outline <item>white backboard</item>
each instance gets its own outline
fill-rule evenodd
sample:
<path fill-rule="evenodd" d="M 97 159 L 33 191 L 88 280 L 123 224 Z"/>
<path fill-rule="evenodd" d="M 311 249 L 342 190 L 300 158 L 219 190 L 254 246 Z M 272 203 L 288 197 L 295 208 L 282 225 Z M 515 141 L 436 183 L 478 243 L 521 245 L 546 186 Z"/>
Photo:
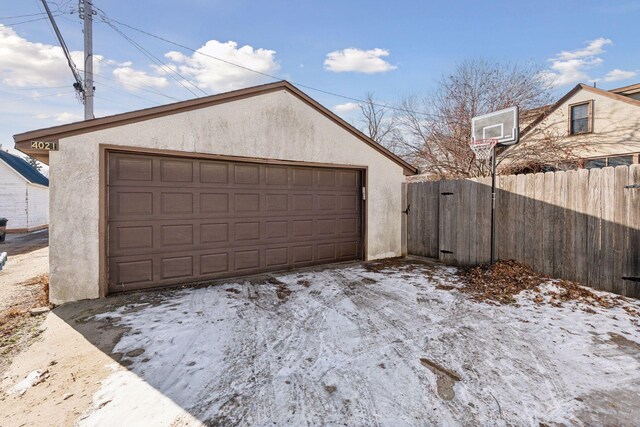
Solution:
<path fill-rule="evenodd" d="M 494 139 L 498 140 L 498 145 L 509 145 L 517 143 L 519 139 L 519 126 L 518 107 L 513 107 L 493 112 L 472 118 L 472 137 L 473 141 L 488 139 Z"/>

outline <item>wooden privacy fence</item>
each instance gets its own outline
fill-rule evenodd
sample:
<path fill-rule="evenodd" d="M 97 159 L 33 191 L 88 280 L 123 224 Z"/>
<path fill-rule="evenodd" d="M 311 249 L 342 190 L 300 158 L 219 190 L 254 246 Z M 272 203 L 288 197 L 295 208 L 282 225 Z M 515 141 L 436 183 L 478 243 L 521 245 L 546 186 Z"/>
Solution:
<path fill-rule="evenodd" d="M 576 281 L 591 287 L 629 296 L 640 297 L 640 165 L 598 169 L 502 176 L 496 178 L 496 234 L 495 259 L 515 259 L 545 274 Z M 407 183 L 407 201 L 410 205 L 407 226 L 407 248 L 409 254 L 436 258 L 446 263 L 465 266 L 490 262 L 490 246 L 491 183 L 489 178 L 460 180 Z"/>

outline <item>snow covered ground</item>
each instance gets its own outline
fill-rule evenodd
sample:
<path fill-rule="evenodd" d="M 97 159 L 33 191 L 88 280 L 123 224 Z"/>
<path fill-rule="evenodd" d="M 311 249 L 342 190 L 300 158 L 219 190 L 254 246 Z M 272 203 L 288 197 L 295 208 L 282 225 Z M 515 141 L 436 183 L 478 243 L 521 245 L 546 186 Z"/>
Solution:
<path fill-rule="evenodd" d="M 94 396 L 92 406 L 79 418 L 79 425 L 320 425 L 486 425 L 593 424 L 640 425 L 640 328 L 622 308 L 597 309 L 589 314 L 572 303 L 560 308 L 533 303 L 531 295 L 520 295 L 517 306 L 497 306 L 472 301 L 468 296 L 446 286 L 455 284 L 451 267 L 407 263 L 381 271 L 357 265 L 278 275 L 263 280 L 144 294 L 111 312 L 97 316 L 129 329 L 113 350 L 124 355 Z"/>

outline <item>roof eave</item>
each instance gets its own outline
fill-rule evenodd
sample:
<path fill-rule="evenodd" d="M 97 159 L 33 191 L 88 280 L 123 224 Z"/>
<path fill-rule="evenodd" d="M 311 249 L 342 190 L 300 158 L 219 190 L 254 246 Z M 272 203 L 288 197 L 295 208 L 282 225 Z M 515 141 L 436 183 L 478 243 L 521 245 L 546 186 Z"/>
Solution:
<path fill-rule="evenodd" d="M 30 143 L 35 140 L 51 142 L 67 137 L 103 129 L 109 127 L 137 122 L 168 115 L 197 109 L 280 90 L 287 90 L 309 105 L 317 110 L 364 142 L 401 166 L 406 175 L 413 175 L 419 172 L 416 168 L 367 136 L 287 81 L 280 81 L 263 85 L 180 102 L 89 120 L 26 132 L 14 135 L 15 148 L 25 153 L 32 156 L 48 164 L 48 153 L 31 150 Z"/>

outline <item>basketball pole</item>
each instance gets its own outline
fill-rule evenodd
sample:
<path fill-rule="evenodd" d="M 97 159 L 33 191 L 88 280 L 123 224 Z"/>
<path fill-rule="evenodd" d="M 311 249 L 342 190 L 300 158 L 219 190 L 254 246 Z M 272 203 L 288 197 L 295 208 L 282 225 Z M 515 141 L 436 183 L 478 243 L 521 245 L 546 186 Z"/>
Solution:
<path fill-rule="evenodd" d="M 493 265 L 494 261 L 495 232 L 495 212 L 496 198 L 495 183 L 496 161 L 496 146 L 495 144 L 492 149 L 491 166 L 492 173 L 491 196 L 491 221 L 490 254 L 490 265 Z"/>

